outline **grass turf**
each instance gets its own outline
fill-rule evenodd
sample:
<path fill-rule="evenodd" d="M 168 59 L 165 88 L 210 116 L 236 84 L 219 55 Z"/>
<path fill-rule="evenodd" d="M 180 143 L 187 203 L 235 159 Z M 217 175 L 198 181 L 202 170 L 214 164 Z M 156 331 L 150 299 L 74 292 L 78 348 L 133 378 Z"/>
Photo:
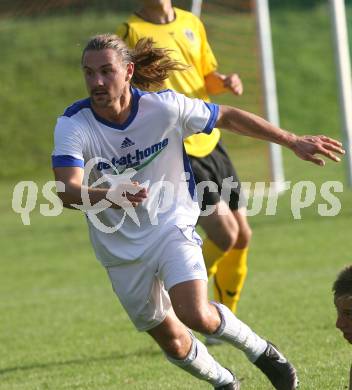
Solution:
<path fill-rule="evenodd" d="M 23 226 L 19 217 L 10 209 L 14 181 L 4 181 L 0 186 L 1 203 L 0 324 L 0 390 L 85 389 L 204 389 L 209 387 L 167 363 L 158 348 L 148 336 L 136 332 L 112 292 L 104 271 L 95 260 L 89 241 L 84 218 L 74 211 L 65 211 L 60 217 L 45 218 L 36 210 L 31 217 L 31 226 Z M 303 389 L 343 389 L 347 384 L 350 348 L 334 328 L 335 315 L 330 290 L 332 282 L 338 270 L 350 260 L 350 246 L 351 192 L 346 190 L 340 196 L 343 211 L 336 217 L 330 218 L 317 216 L 317 205 L 322 199 L 303 212 L 303 220 L 293 220 L 290 208 L 290 192 L 279 199 L 278 215 L 270 217 L 261 214 L 250 219 L 254 234 L 250 255 L 250 271 L 239 309 L 239 316 L 261 334 L 281 346 L 298 368 Z M 54 119 L 69 102 L 85 94 L 81 79 L 77 77 L 79 56 L 77 45 L 93 32 L 111 30 L 119 20 L 117 15 L 105 15 L 96 19 L 91 13 L 77 17 L 55 18 L 21 21 L 2 21 L 0 25 L 5 87 L 0 90 L 3 111 L 0 137 L 2 145 L 6 145 L 0 156 L 2 177 L 41 177 L 41 184 L 51 177 L 48 168 Z M 337 117 L 331 60 L 318 61 L 325 49 L 328 21 L 324 8 L 318 7 L 303 13 L 298 11 L 273 13 L 273 31 L 278 67 L 278 82 L 283 126 L 323 131 L 325 125 L 332 129 L 332 135 L 338 135 Z M 242 378 L 244 390 L 265 390 L 271 388 L 261 374 L 230 346 L 212 347 L 213 354 Z M 323 169 L 297 161 L 289 152 L 284 154 L 287 178 L 294 183 L 300 180 L 313 180 L 319 186 L 325 180 L 344 180 L 343 167 L 332 164 Z M 253 151 L 237 148 L 236 153 L 244 169 L 251 167 Z M 313 30 L 325 37 L 316 41 L 319 47 L 312 51 L 306 46 Z M 291 60 L 291 45 L 302 48 L 295 60 Z M 331 92 L 318 94 L 316 90 L 321 87 Z M 245 179 L 253 177 L 244 170 Z M 237 146 L 229 144 L 231 153 Z M 5 43 L 12 36 L 11 46 Z M 12 162 L 14 154 L 18 162 Z M 21 107 L 18 113 L 14 107 Z"/>

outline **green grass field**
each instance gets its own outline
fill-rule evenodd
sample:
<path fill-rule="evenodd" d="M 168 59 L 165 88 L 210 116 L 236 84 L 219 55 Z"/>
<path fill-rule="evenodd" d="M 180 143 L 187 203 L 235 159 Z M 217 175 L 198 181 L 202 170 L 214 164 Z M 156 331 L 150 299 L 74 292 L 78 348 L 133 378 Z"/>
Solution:
<path fill-rule="evenodd" d="M 94 18 L 91 13 L 78 17 L 72 17 L 0 22 L 4 88 L 0 88 L 0 99 L 2 110 L 0 133 L 1 154 L 0 213 L 1 217 L 0 236 L 1 257 L 0 272 L 0 390 L 56 390 L 177 389 L 182 390 L 205 389 L 209 387 L 170 365 L 149 336 L 136 332 L 112 292 L 105 272 L 95 259 L 89 241 L 84 217 L 75 211 L 66 211 L 58 217 L 43 217 L 39 212 L 39 203 L 47 203 L 41 197 L 31 217 L 31 226 L 23 226 L 20 216 L 11 210 L 12 191 L 17 181 L 25 178 L 39 182 L 39 189 L 51 176 L 49 166 L 54 119 L 67 104 L 85 94 L 78 67 L 80 49 L 77 44 L 96 31 L 112 30 L 119 18 L 115 15 L 105 15 Z M 351 349 L 334 327 L 335 315 L 331 294 L 331 285 L 339 269 L 350 262 L 352 202 L 351 191 L 346 189 L 338 195 L 343 208 L 337 217 L 320 217 L 317 211 L 318 204 L 324 202 L 320 195 L 312 206 L 303 211 L 301 220 L 294 220 L 291 212 L 290 191 L 278 199 L 278 214 L 266 217 L 264 211 L 250 220 L 254 233 L 250 254 L 249 275 L 237 314 L 260 334 L 278 344 L 299 369 L 302 390 L 341 390 L 347 388 Z M 273 30 L 283 126 L 302 131 L 327 131 L 334 136 L 339 135 L 333 61 L 325 54 L 330 45 L 327 14 L 322 6 L 304 11 L 281 11 L 273 14 Z M 270 390 L 267 381 L 240 353 L 229 346 L 212 347 L 213 355 L 243 379 L 243 390 Z M 345 182 L 343 165 L 329 164 L 322 169 L 297 160 L 288 152 L 284 152 L 287 181 L 312 180 L 319 188 L 326 179 Z M 263 161 L 255 147 L 246 149 L 230 144 L 230 152 L 235 152 L 246 180 L 251 180 L 253 160 Z M 319 37 L 315 40 L 309 39 L 313 31 Z M 292 45 L 298 53 L 292 56 Z"/>

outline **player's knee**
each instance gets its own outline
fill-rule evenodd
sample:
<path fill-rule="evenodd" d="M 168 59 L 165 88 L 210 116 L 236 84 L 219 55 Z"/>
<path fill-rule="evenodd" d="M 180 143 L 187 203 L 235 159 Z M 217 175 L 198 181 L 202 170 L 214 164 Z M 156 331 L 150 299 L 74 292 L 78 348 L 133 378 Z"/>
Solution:
<path fill-rule="evenodd" d="M 189 351 L 189 348 L 183 337 L 173 337 L 163 343 L 163 349 L 166 354 L 172 358 L 177 359 L 184 359 L 187 355 Z"/>
<path fill-rule="evenodd" d="M 206 307 L 199 307 L 194 310 L 190 311 L 187 315 L 182 318 L 180 318 L 183 323 L 191 329 L 198 332 L 207 334 L 211 334 L 217 329 L 217 325 L 215 320 L 212 315 L 211 311 Z"/>
<path fill-rule="evenodd" d="M 248 247 L 251 240 L 252 235 L 252 231 L 249 225 L 243 227 L 239 230 L 238 237 L 236 243 L 236 247 L 244 248 Z"/>
<path fill-rule="evenodd" d="M 219 233 L 216 244 L 223 252 L 226 252 L 232 249 L 235 245 L 238 239 L 239 230 L 235 229 L 230 229 L 232 230 L 224 230 L 220 232 Z"/>

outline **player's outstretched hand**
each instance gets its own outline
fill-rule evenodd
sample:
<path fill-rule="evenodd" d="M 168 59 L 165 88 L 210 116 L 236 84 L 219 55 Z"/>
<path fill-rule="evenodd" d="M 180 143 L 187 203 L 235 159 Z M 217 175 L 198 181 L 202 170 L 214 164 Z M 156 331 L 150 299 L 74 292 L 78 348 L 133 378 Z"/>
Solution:
<path fill-rule="evenodd" d="M 304 160 L 313 162 L 317 165 L 324 166 L 325 162 L 322 158 L 315 156 L 319 154 L 326 157 L 336 162 L 340 162 L 340 158 L 336 154 L 344 155 L 346 151 L 342 148 L 342 144 L 338 141 L 323 135 L 319 135 L 317 136 L 297 136 L 294 142 L 292 143 L 291 148 L 298 157 Z"/>

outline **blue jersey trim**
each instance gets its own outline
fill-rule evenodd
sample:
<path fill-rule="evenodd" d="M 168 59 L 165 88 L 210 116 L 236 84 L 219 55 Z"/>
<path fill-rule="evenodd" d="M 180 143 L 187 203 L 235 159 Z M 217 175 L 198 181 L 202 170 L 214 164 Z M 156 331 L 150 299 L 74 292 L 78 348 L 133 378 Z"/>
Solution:
<path fill-rule="evenodd" d="M 183 146 L 183 157 L 184 171 L 185 173 L 189 173 L 188 187 L 191 198 L 195 201 L 197 200 L 196 191 L 196 185 L 194 175 L 191 166 L 190 161 L 185 149 L 184 144 Z"/>
<path fill-rule="evenodd" d="M 91 98 L 87 98 L 78 101 L 74 103 L 66 109 L 63 115 L 63 116 L 70 117 L 76 114 L 81 110 L 85 108 L 91 108 L 90 99 Z"/>
<path fill-rule="evenodd" d="M 84 161 L 82 160 L 69 155 L 55 155 L 57 156 L 52 156 L 52 166 L 53 168 L 62 167 L 79 167 L 84 168 Z"/>
<path fill-rule="evenodd" d="M 203 130 L 204 133 L 210 134 L 212 131 L 215 125 L 218 118 L 219 110 L 219 105 L 213 103 L 209 103 L 205 102 L 205 104 L 209 110 L 211 114 L 209 119 L 204 129 Z"/>

